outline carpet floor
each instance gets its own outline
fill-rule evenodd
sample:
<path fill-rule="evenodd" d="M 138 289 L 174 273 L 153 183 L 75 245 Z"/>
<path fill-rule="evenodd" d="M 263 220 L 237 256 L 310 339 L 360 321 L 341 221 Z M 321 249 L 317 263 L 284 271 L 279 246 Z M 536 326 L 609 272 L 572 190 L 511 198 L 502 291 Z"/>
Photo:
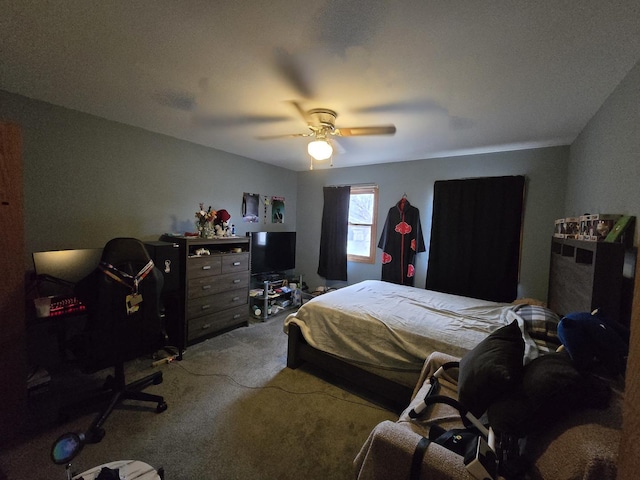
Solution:
<path fill-rule="evenodd" d="M 303 366 L 295 370 L 286 368 L 287 338 L 282 329 L 284 315 L 222 334 L 188 348 L 182 361 L 153 367 L 148 357 L 127 363 L 127 380 L 131 381 L 159 369 L 163 372 L 164 382 L 144 390 L 164 396 L 169 408 L 158 415 L 153 405 L 129 401 L 117 408 L 104 424 L 106 435 L 100 443 L 87 445 L 73 461 L 72 471 L 78 472 L 109 461 L 128 459 L 140 460 L 156 467 L 164 467 L 167 480 L 222 479 L 354 479 L 353 460 L 372 428 L 379 422 L 398 418 L 393 412 L 325 381 Z M 81 432 L 87 429 L 94 415 L 90 413 L 78 416 L 63 424 L 47 421 L 49 413 L 80 389 L 77 374 L 73 384 L 54 383 L 30 402 L 30 412 L 40 425 L 23 441 L 0 452 L 0 479 L 65 479 L 64 467 L 56 465 L 50 459 L 51 445 L 58 436 L 69 431 Z"/>

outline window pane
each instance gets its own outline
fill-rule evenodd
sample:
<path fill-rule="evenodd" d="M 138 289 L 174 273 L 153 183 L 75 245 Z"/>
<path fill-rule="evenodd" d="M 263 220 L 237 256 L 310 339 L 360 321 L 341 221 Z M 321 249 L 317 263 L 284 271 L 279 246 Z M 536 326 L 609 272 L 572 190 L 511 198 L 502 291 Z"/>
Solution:
<path fill-rule="evenodd" d="M 349 215 L 349 223 L 366 224 L 373 224 L 373 217 L 374 193 L 367 193 L 365 194 L 350 194 Z"/>
<path fill-rule="evenodd" d="M 365 186 L 351 186 L 350 200 L 347 251 L 348 255 L 348 261 L 354 262 L 375 263 L 375 246 L 377 202 L 378 188 L 372 184 Z"/>
<path fill-rule="evenodd" d="M 369 256 L 370 252 L 371 228 L 370 226 L 349 225 L 348 230 L 348 241 L 347 250 L 349 255 Z"/>

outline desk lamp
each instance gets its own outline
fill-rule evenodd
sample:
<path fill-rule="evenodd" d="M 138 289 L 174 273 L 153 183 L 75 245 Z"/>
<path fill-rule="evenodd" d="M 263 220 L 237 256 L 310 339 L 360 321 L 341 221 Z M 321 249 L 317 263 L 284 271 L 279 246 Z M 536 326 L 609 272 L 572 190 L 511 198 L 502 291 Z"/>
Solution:
<path fill-rule="evenodd" d="M 129 460 L 112 462 L 95 467 L 76 475 L 76 478 L 82 480 L 82 478 L 98 480 L 123 480 L 127 479 L 131 480 L 135 479 L 140 480 L 164 480 L 164 468 L 157 469 L 144 462 Z M 93 443 L 91 437 L 81 433 L 65 433 L 58 438 L 52 446 L 51 455 L 53 462 L 59 465 L 66 465 L 66 476 L 67 480 L 73 480 L 70 461 L 78 455 L 86 443 Z"/>
<path fill-rule="evenodd" d="M 76 433 L 70 432 L 62 435 L 54 442 L 51 452 L 51 457 L 54 463 L 60 465 L 66 465 L 66 472 L 67 480 L 72 480 L 71 467 L 71 460 L 77 456 L 83 448 L 86 441 L 84 433 Z"/>

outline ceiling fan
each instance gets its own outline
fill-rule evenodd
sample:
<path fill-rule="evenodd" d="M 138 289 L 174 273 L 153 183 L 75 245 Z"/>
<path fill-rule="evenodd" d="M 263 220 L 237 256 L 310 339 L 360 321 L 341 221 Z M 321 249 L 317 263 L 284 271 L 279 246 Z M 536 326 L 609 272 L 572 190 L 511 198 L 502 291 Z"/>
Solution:
<path fill-rule="evenodd" d="M 334 137 L 368 136 L 373 135 L 393 135 L 396 131 L 396 127 L 392 125 L 340 128 L 336 127 L 337 114 L 334 110 L 323 108 L 316 108 L 306 111 L 296 102 L 292 102 L 306 123 L 310 132 L 304 133 L 291 134 L 257 137 L 260 139 L 268 139 L 302 137 L 310 137 L 312 139 L 308 145 L 308 152 L 311 158 L 311 169 L 313 169 L 313 160 L 322 160 L 331 159 L 332 166 L 333 152 L 335 147 L 341 148 Z"/>

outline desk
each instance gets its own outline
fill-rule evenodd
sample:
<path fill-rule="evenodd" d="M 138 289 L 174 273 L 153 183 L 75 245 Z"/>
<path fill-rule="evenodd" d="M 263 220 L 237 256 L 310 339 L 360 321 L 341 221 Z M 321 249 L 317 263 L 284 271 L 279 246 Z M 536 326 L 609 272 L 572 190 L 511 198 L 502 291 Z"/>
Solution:
<path fill-rule="evenodd" d="M 71 336 L 84 330 L 87 317 L 87 313 L 84 305 L 79 305 L 56 309 L 52 311 L 50 316 L 40 317 L 36 314 L 32 299 L 27 304 L 27 329 L 28 359 L 33 368 L 42 367 L 49 371 L 57 370 L 70 359 L 67 350 L 67 342 Z M 72 297 L 56 297 L 62 299 Z"/>
<path fill-rule="evenodd" d="M 119 470 L 119 475 L 121 480 L 162 480 L 164 476 L 163 468 L 158 470 L 144 462 L 133 460 L 121 460 L 100 465 L 74 476 L 71 480 L 95 480 L 98 476 L 103 467 Z"/>

